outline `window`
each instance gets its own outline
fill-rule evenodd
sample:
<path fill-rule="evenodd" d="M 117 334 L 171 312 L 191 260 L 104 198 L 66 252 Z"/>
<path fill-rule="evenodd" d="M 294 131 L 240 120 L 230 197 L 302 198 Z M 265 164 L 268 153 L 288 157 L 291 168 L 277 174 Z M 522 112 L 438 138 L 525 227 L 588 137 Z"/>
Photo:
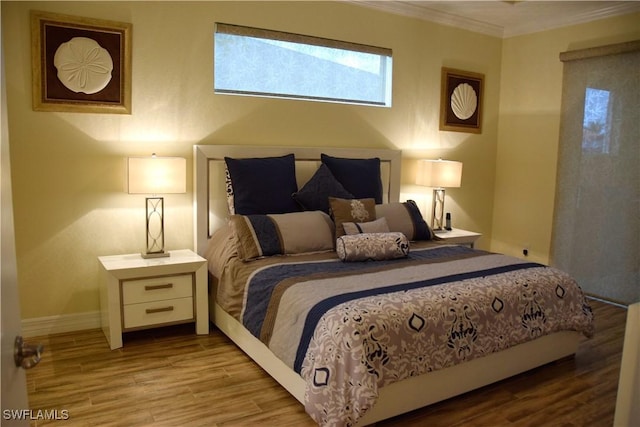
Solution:
<path fill-rule="evenodd" d="M 392 51 L 388 49 L 302 35 L 217 23 L 215 32 L 214 55 L 214 93 L 256 96 L 276 97 L 391 107 Z"/>
<path fill-rule="evenodd" d="M 611 112 L 610 91 L 588 87 L 585 89 L 585 102 L 583 122 L 583 127 L 582 148 L 584 153 L 603 154 L 609 154 L 611 151 Z"/>

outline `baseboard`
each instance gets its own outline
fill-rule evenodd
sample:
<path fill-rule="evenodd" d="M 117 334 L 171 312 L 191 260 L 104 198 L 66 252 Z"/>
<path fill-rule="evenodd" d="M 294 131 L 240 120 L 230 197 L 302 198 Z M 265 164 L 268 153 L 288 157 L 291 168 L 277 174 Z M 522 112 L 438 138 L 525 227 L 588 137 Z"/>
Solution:
<path fill-rule="evenodd" d="M 91 312 L 78 313 L 72 314 L 51 316 L 36 318 L 23 319 L 21 323 L 22 329 L 22 335 L 25 337 L 32 337 L 48 335 L 90 329 L 101 328 L 101 319 L 99 310 Z"/>
<path fill-rule="evenodd" d="M 622 308 L 627 309 L 629 305 L 625 303 L 608 299 L 603 298 L 593 294 L 585 293 L 587 299 L 590 299 L 598 301 L 607 304 L 613 305 Z"/>

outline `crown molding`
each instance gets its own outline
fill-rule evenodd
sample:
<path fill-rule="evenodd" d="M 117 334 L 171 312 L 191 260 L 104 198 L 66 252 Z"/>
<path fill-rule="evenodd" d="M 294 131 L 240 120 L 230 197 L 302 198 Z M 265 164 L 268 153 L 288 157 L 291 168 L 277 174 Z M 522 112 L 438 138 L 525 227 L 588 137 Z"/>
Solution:
<path fill-rule="evenodd" d="M 502 26 L 487 23 L 447 13 L 409 2 L 399 1 L 358 0 L 344 0 L 344 1 L 394 14 L 401 15 L 450 26 L 463 28 L 472 31 L 496 37 L 503 37 L 504 31 Z"/>
<path fill-rule="evenodd" d="M 623 3 L 618 3 L 595 10 L 591 11 L 563 16 L 563 19 L 559 21 L 540 21 L 534 20 L 524 21 L 513 27 L 505 29 L 504 38 L 522 35 L 580 24 L 632 13 L 640 12 L 640 2 L 636 1 L 630 1 Z"/>
<path fill-rule="evenodd" d="M 631 13 L 640 12 L 640 1 L 614 2 L 610 5 L 594 10 L 578 13 L 565 14 L 561 19 L 550 20 L 538 19 L 529 19 L 518 22 L 511 26 L 507 27 L 436 10 L 428 7 L 428 2 L 394 1 L 366 0 L 341 0 L 346 2 L 387 12 L 464 29 L 470 31 L 500 38 L 506 38 L 574 25 Z"/>

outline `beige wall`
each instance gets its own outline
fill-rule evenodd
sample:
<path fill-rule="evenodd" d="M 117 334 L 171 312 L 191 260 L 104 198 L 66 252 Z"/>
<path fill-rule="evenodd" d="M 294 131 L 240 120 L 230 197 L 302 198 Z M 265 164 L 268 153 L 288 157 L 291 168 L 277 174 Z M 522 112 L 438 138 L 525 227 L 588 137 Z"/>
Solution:
<path fill-rule="evenodd" d="M 561 52 L 640 39 L 640 13 L 570 27 L 506 39 L 503 44 L 497 162 L 491 250 L 522 257 L 522 249 L 528 245 L 530 260 L 548 263 L 551 241 L 560 117 L 562 78 L 562 64 L 558 58 Z"/>
<path fill-rule="evenodd" d="M 23 318 L 27 319 L 99 310 L 97 256 L 142 251 L 144 244 L 144 197 L 124 194 L 125 157 L 133 155 L 167 155 L 188 157 L 190 176 L 192 144 L 245 144 L 385 147 L 405 150 L 405 179 L 409 183 L 415 157 L 456 159 L 464 162 L 463 188 L 448 191 L 447 210 L 453 212 L 455 225 L 485 233 L 479 247 L 488 247 L 492 224 L 502 40 L 456 29 L 337 2 L 189 2 L 67 2 L 2 2 L 2 35 L 5 53 L 18 266 Z M 392 48 L 394 56 L 393 108 L 389 109 L 369 107 L 214 95 L 212 89 L 212 58 L 213 24 L 217 21 L 302 33 Z M 133 23 L 133 113 L 128 115 L 34 112 L 31 107 L 31 63 L 29 13 L 31 9 Z M 438 131 L 440 70 L 443 65 L 486 74 L 483 134 L 477 135 Z M 191 181 L 186 195 L 167 195 L 166 242 L 168 249 L 192 247 Z M 430 203 L 423 190 L 405 184 L 404 196 L 416 197 L 423 207 Z"/>

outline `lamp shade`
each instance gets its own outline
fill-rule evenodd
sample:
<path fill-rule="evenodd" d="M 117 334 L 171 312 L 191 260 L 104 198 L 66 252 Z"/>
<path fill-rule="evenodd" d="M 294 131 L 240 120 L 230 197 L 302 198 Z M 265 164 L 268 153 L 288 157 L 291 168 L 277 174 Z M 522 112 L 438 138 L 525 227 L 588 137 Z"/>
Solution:
<path fill-rule="evenodd" d="M 134 157 L 128 158 L 128 193 L 133 194 L 153 194 L 186 193 L 186 159 L 177 157 L 156 157 L 155 155 L 150 157 Z"/>
<path fill-rule="evenodd" d="M 418 172 L 416 178 L 416 184 L 429 187 L 444 188 L 452 188 L 461 187 L 462 163 L 457 161 L 437 160 L 420 160 L 418 163 Z"/>

